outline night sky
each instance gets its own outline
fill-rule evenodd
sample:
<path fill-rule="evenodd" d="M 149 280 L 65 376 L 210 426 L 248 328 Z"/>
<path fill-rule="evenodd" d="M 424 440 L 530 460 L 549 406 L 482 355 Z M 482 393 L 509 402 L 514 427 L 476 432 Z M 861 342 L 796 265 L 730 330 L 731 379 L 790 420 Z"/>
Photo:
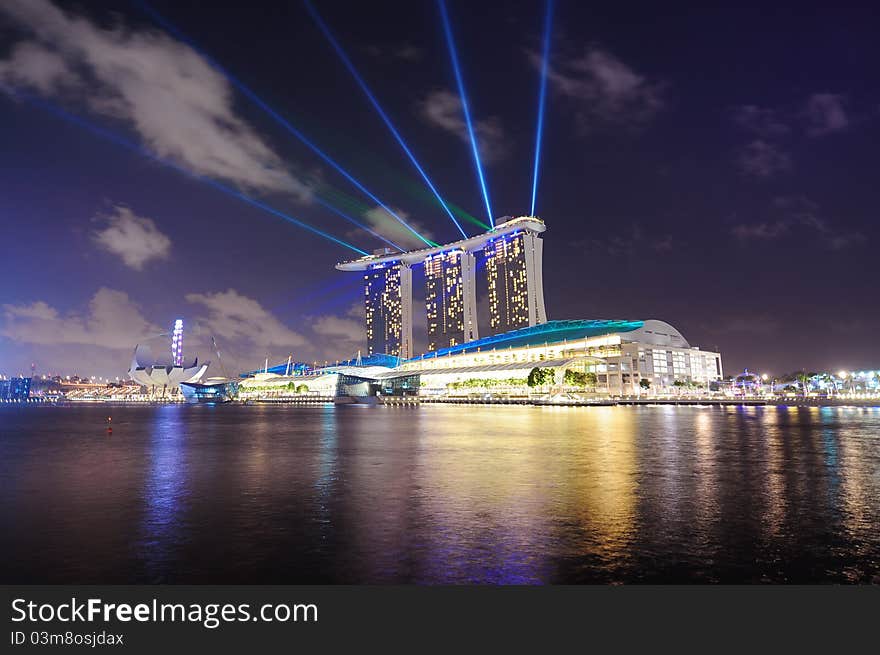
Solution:
<path fill-rule="evenodd" d="M 256 368 L 264 358 L 321 361 L 353 356 L 364 345 L 360 276 L 334 271 L 333 264 L 358 254 L 212 187 L 213 180 L 369 252 L 385 244 L 323 206 L 328 203 L 399 244 L 417 246 L 386 213 L 242 94 L 191 45 L 218 62 L 428 238 L 450 242 L 460 235 L 300 2 L 209 3 L 157 0 L 151 5 L 191 40 L 189 45 L 163 29 L 133 2 L 5 0 L 0 5 L 0 289 L 0 374 L 51 373 L 122 376 L 138 340 L 166 350 L 164 333 L 178 316 L 187 322 L 186 353 L 213 360 L 206 337 L 215 334 L 233 369 Z M 536 214 L 545 220 L 544 279 L 548 318 L 659 318 L 676 326 L 693 345 L 721 351 L 727 372 L 880 368 L 877 338 L 878 150 L 880 139 L 880 22 L 876 9 L 804 6 L 709 9 L 674 5 L 556 1 L 547 86 L 547 112 Z M 474 217 L 461 224 L 472 235 L 487 221 L 438 8 L 434 2 L 325 2 L 316 7 L 446 201 Z M 529 213 L 544 2 L 447 2 L 495 217 Z M 416 346 L 425 347 L 423 287 L 416 279 Z M 73 122 L 72 116 L 141 148 L 138 153 Z"/>

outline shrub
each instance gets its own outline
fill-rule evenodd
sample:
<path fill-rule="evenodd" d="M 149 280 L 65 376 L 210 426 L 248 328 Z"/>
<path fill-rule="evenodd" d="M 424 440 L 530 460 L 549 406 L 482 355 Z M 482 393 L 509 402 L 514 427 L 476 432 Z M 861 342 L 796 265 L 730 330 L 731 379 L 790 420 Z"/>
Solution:
<path fill-rule="evenodd" d="M 597 382 L 597 375 L 593 372 L 583 372 L 574 370 L 566 369 L 564 373 L 564 383 L 569 386 L 586 387 L 595 387 Z"/>
<path fill-rule="evenodd" d="M 527 383 L 529 387 L 538 387 L 552 384 L 555 380 L 555 372 L 553 368 L 545 367 L 536 367 L 531 370 L 527 379 Z"/>

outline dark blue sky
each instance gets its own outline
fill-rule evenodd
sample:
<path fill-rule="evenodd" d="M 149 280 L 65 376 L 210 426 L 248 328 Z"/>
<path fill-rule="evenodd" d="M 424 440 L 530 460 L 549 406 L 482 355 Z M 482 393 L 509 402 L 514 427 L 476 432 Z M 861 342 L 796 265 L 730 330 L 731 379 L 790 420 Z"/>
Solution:
<path fill-rule="evenodd" d="M 701 8 L 652 3 L 641 6 L 556 1 L 543 162 L 536 213 L 545 219 L 545 288 L 549 318 L 660 318 L 677 326 L 694 345 L 721 349 L 728 372 L 747 367 L 779 373 L 799 368 L 879 368 L 876 325 L 878 167 L 876 147 L 880 134 L 879 23 L 875 9 L 832 6 Z M 1 373 L 15 374 L 35 363 L 39 371 L 121 376 L 135 341 L 160 334 L 179 315 L 187 321 L 190 350 L 208 358 L 205 335 L 216 334 L 240 369 L 256 366 L 262 358 L 333 359 L 350 356 L 362 345 L 359 280 L 332 269 L 347 250 L 61 119 L 14 94 L 25 92 L 159 153 L 177 165 L 221 182 L 369 251 L 383 244 L 320 206 L 325 199 L 396 240 L 395 222 L 239 93 L 189 47 L 168 35 L 130 2 L 51 3 L 47 0 L 10 0 L 0 13 L 0 173 Z M 360 179 L 371 191 L 437 241 L 453 240 L 457 233 L 300 3 L 156 2 L 154 7 Z M 434 2 L 320 2 L 318 8 L 445 198 L 483 222 L 487 220 L 463 127 L 454 78 Z M 525 214 L 529 208 L 543 2 L 468 3 L 452 0 L 448 3 L 496 216 Z"/>

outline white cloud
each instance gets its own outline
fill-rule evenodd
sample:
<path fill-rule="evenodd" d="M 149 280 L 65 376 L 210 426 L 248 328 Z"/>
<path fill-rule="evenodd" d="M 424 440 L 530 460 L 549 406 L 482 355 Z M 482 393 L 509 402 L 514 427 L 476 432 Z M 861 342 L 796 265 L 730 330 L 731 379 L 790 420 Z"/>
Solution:
<path fill-rule="evenodd" d="M 770 240 L 780 237 L 789 233 L 791 222 L 784 220 L 779 220 L 772 222 L 764 222 L 753 224 L 740 224 L 733 227 L 731 231 L 734 236 L 741 240 Z"/>
<path fill-rule="evenodd" d="M 3 304 L 3 323 L 0 335 L 19 343 L 49 345 L 89 345 L 109 349 L 132 349 L 138 341 L 158 334 L 164 331 L 150 322 L 143 316 L 139 308 L 124 292 L 103 287 L 93 296 L 85 313 L 71 313 L 64 315 L 44 301 L 38 301 L 28 304 Z"/>
<path fill-rule="evenodd" d="M 153 260 L 167 259 L 171 249 L 171 240 L 159 230 L 151 219 L 136 215 L 128 207 L 116 206 L 112 214 L 97 217 L 104 226 L 92 233 L 93 239 L 103 249 L 122 258 L 126 265 L 136 270 L 142 270 L 145 264 Z"/>
<path fill-rule="evenodd" d="M 185 296 L 187 302 L 203 306 L 207 311 L 207 315 L 199 318 L 199 323 L 209 328 L 210 332 L 228 342 L 236 342 L 236 351 L 241 355 L 260 358 L 306 345 L 307 341 L 303 335 L 290 329 L 256 300 L 240 294 L 234 288 L 224 292 L 206 293 L 190 293 Z"/>
<path fill-rule="evenodd" d="M 0 80 L 10 84 L 21 84 L 30 86 L 44 94 L 48 94 L 58 91 L 67 86 L 76 86 L 78 79 L 64 59 L 55 53 L 34 42 L 21 42 L 14 47 L 8 59 L 0 62 Z"/>
<path fill-rule="evenodd" d="M 779 173 L 790 171 L 792 164 L 790 156 L 775 145 L 764 140 L 758 139 L 750 143 L 741 150 L 738 157 L 738 163 L 742 171 L 746 174 L 761 178 L 768 178 Z"/>
<path fill-rule="evenodd" d="M 418 238 L 415 234 L 397 220 L 382 207 L 378 206 L 366 212 L 363 216 L 369 226 L 376 232 L 404 248 L 415 248 L 424 247 L 425 243 Z M 394 209 L 395 213 L 416 231 L 428 240 L 433 239 L 433 234 L 417 221 L 410 219 L 407 213 Z"/>
<path fill-rule="evenodd" d="M 810 96 L 803 111 L 807 122 L 807 133 L 811 136 L 819 136 L 844 130 L 849 126 L 849 119 L 844 106 L 844 96 L 826 93 L 818 93 Z"/>
<path fill-rule="evenodd" d="M 424 54 L 424 50 L 411 44 L 402 44 L 392 49 L 392 55 L 399 59 L 412 62 L 421 60 Z"/>
<path fill-rule="evenodd" d="M 648 122 L 664 107 L 663 84 L 649 79 L 636 71 L 609 52 L 596 47 L 588 47 L 580 57 L 555 57 L 548 67 L 548 82 L 558 94 L 575 102 L 578 119 L 583 128 L 592 129 L 598 123 L 615 124 L 634 127 Z M 530 52 L 529 57 L 534 67 L 540 68 L 542 61 L 541 54 Z"/>
<path fill-rule="evenodd" d="M 419 105 L 421 115 L 429 124 L 442 129 L 456 136 L 464 142 L 469 144 L 470 140 L 463 114 L 462 104 L 459 96 L 448 90 L 434 90 Z M 510 152 L 503 128 L 500 121 L 497 117 L 491 117 L 487 119 L 475 122 L 474 129 L 480 154 L 484 161 L 489 162 L 497 161 L 504 158 Z"/>
<path fill-rule="evenodd" d="M 831 225 L 818 214 L 819 207 L 816 203 L 802 196 L 785 196 L 774 199 L 774 207 L 784 215 L 779 219 L 751 224 L 740 224 L 733 227 L 730 232 L 742 242 L 755 241 L 769 241 L 793 235 L 808 233 L 821 239 L 823 245 L 832 250 L 840 250 L 862 244 L 866 240 L 862 232 L 842 230 Z"/>
<path fill-rule="evenodd" d="M 44 301 L 0 305 L 0 349 L 10 342 L 3 357 L 5 372 L 24 370 L 34 361 L 42 371 L 124 376 L 136 343 L 149 343 L 156 348 L 168 347 L 168 326 L 157 326 L 147 319 L 144 312 L 122 291 L 100 288 L 84 310 L 64 313 Z M 226 291 L 187 294 L 184 299 L 198 308 L 185 321 L 187 328 L 185 340 L 188 357 L 198 355 L 201 361 L 213 360 L 212 369 L 217 376 L 222 372 L 210 342 L 210 336 L 216 337 L 228 374 L 259 368 L 267 355 L 273 364 L 283 361 L 291 352 L 298 361 L 333 361 L 354 356 L 365 344 L 362 303 L 356 303 L 340 315 L 301 317 L 301 328 L 310 338 L 288 326 L 256 300 L 231 289 Z"/>
<path fill-rule="evenodd" d="M 365 354 L 366 340 L 364 318 L 352 318 L 350 311 L 345 315 L 328 314 L 303 318 L 303 326 L 307 328 L 312 336 L 308 344 L 294 351 L 294 356 L 298 361 L 313 362 L 332 362 L 346 360 L 355 357 L 359 350 Z"/>
<path fill-rule="evenodd" d="M 365 329 L 363 321 L 359 321 L 349 318 L 343 318 L 331 315 L 323 315 L 315 318 L 312 323 L 312 327 L 316 334 L 326 339 L 328 338 L 335 341 L 340 341 L 348 345 L 355 344 L 359 344 L 365 341 Z M 350 348 L 345 349 L 346 353 Z"/>
<path fill-rule="evenodd" d="M 756 105 L 743 105 L 733 109 L 733 120 L 741 128 L 758 136 L 765 138 L 779 137 L 787 135 L 790 131 L 789 125 L 784 122 L 775 109 L 760 107 Z"/>
<path fill-rule="evenodd" d="M 663 254 L 674 250 L 678 244 L 671 234 L 649 234 L 638 224 L 633 224 L 629 230 L 618 234 L 609 234 L 602 238 L 592 238 L 572 242 L 573 247 L 588 253 L 615 258 L 629 258 L 637 256 L 643 256 L 651 252 Z"/>
<path fill-rule="evenodd" d="M 111 116 L 130 125 L 150 149 L 198 174 L 224 179 L 248 190 L 287 193 L 304 202 L 311 198 L 311 190 L 287 171 L 282 161 L 251 126 L 236 114 L 233 105 L 234 96 L 229 82 L 193 49 L 158 31 L 131 31 L 120 25 L 105 30 L 86 18 L 66 13 L 47 0 L 4 0 L 0 5 L 1 12 L 31 34 L 32 39 L 18 44 L 7 61 L 0 61 L 0 83 L 29 86 L 47 95 L 78 87 L 78 96 L 96 112 Z"/>

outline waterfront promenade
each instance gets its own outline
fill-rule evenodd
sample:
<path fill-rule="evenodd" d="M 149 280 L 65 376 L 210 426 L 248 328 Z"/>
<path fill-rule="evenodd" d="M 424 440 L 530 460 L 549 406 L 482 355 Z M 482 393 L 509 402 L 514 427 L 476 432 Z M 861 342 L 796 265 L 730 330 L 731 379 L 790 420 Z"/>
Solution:
<path fill-rule="evenodd" d="M 825 398 L 795 397 L 773 398 L 754 397 L 738 398 L 713 396 L 590 398 L 555 396 L 508 397 L 504 396 L 383 396 L 368 399 L 345 396 L 336 397 L 320 395 L 302 394 L 300 395 L 256 397 L 236 400 L 229 404 L 316 405 L 334 404 L 339 405 L 359 404 L 398 406 L 435 405 L 486 405 L 582 407 L 621 406 L 719 406 L 840 407 L 880 407 L 880 397 L 843 397 Z M 22 402 L 4 402 L 9 405 L 45 405 L 72 406 L 86 404 L 130 405 L 187 404 L 179 397 L 153 398 L 148 397 L 65 399 L 36 397 Z"/>

